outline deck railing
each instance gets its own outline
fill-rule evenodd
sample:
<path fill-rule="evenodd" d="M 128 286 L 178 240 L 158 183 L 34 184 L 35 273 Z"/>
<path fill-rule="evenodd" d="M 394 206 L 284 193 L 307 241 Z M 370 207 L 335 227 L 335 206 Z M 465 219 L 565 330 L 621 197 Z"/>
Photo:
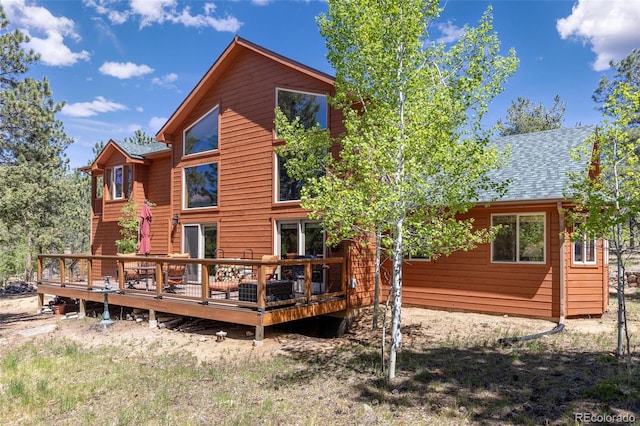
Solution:
<path fill-rule="evenodd" d="M 194 259 L 164 256 L 107 256 L 72 254 L 40 254 L 38 258 L 38 279 L 39 283 L 90 290 L 104 288 L 107 283 L 122 294 L 153 296 L 158 299 L 169 298 L 196 301 L 204 305 L 211 304 L 231 305 L 262 310 L 270 308 L 301 303 L 305 304 L 344 297 L 346 292 L 346 263 L 344 258 L 312 258 L 288 259 L 268 261 L 230 258 L 208 259 Z"/>

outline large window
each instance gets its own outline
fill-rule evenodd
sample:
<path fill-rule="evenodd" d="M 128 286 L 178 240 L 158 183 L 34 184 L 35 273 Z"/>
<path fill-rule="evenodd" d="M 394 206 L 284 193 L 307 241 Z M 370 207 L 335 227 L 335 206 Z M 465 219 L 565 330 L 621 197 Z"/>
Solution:
<path fill-rule="evenodd" d="M 308 129 L 316 127 L 322 129 L 326 129 L 328 117 L 326 96 L 296 91 L 277 89 L 276 94 L 276 100 L 277 106 L 291 122 L 297 118 L 304 127 Z M 303 182 L 291 178 L 288 174 L 285 166 L 286 160 L 276 154 L 276 175 L 275 179 L 276 185 L 276 201 L 291 201 L 300 200 Z"/>
<path fill-rule="evenodd" d="M 133 184 L 133 170 L 131 166 L 125 165 L 117 166 L 107 170 L 108 178 L 108 183 L 110 199 L 117 200 L 127 198 L 131 195 Z"/>
<path fill-rule="evenodd" d="M 585 232 L 580 231 L 580 223 L 576 223 L 574 227 L 574 233 L 581 234 L 582 238 L 572 243 L 573 247 L 573 263 L 578 264 L 596 264 L 596 240 L 588 238 Z"/>
<path fill-rule="evenodd" d="M 289 201 L 300 200 L 301 196 L 301 190 L 304 182 L 291 178 L 288 174 L 285 166 L 286 160 L 282 157 L 276 155 L 276 170 L 277 174 L 276 179 L 277 189 L 276 187 L 277 201 Z"/>
<path fill-rule="evenodd" d="M 203 152 L 218 150 L 218 123 L 219 107 L 217 106 L 184 132 L 184 155 L 193 154 Z"/>
<path fill-rule="evenodd" d="M 303 126 L 308 129 L 316 127 L 323 129 L 327 128 L 327 123 L 328 113 L 326 96 L 321 95 L 281 89 L 277 89 L 277 105 L 287 118 L 291 121 L 298 118 Z"/>
<path fill-rule="evenodd" d="M 188 209 L 195 208 L 212 207 L 217 206 L 218 198 L 218 163 L 208 163 L 190 167 L 185 167 L 183 179 L 184 183 L 184 208 Z"/>
<path fill-rule="evenodd" d="M 508 214 L 492 215 L 492 226 L 501 226 L 492 245 L 492 262 L 538 263 L 545 263 L 545 213 L 530 213 L 528 214 Z"/>

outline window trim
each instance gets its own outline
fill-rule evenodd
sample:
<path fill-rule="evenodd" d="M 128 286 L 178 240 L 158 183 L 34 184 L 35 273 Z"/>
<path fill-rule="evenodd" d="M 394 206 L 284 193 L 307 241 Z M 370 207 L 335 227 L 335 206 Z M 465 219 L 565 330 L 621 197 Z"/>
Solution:
<path fill-rule="evenodd" d="M 125 186 L 125 173 L 123 165 L 120 165 L 112 167 L 111 172 L 111 192 L 110 190 L 112 200 L 120 200 L 125 199 L 124 195 L 125 191 L 124 192 Z M 117 170 L 121 170 L 121 179 L 122 179 L 120 191 L 120 196 L 116 196 L 116 180 Z"/>
<path fill-rule="evenodd" d="M 103 192 L 103 197 L 108 201 L 121 201 L 129 199 L 133 193 L 133 187 L 134 179 L 133 166 L 130 164 L 125 163 L 117 165 L 105 169 L 103 182 L 106 183 L 106 192 Z M 116 197 L 115 173 L 117 169 L 122 169 L 122 180 L 121 195 Z"/>
<path fill-rule="evenodd" d="M 403 255 L 403 262 L 431 262 L 431 258 L 429 257 L 414 257 L 410 254 L 406 255 Z"/>
<path fill-rule="evenodd" d="M 220 186 L 219 182 L 220 178 L 220 169 L 218 161 L 209 161 L 211 162 L 200 163 L 192 165 L 182 167 L 182 209 L 189 211 L 194 211 L 206 209 L 219 208 Z M 211 164 L 215 164 L 218 182 L 218 187 L 216 191 L 216 203 L 210 206 L 192 207 L 188 207 L 187 203 L 186 176 L 186 169 L 199 167 L 200 166 L 208 165 Z"/>
<path fill-rule="evenodd" d="M 493 228 L 493 218 L 499 216 L 516 216 L 516 261 L 494 260 L 494 247 L 495 239 L 491 241 L 490 252 L 490 262 L 493 264 L 498 264 L 511 265 L 515 264 L 528 265 L 543 265 L 547 263 L 547 254 L 548 250 L 547 245 L 547 213 L 543 211 L 539 212 L 524 212 L 520 213 L 516 212 L 510 213 L 492 213 L 490 219 L 490 224 Z M 520 222 L 519 218 L 522 216 L 543 216 L 543 261 L 525 261 L 519 260 L 520 242 Z"/>
<path fill-rule="evenodd" d="M 581 232 L 582 236 L 581 240 L 577 241 L 572 241 L 571 245 L 572 259 L 572 264 L 580 266 L 593 266 L 597 265 L 597 259 L 598 239 L 594 238 L 590 241 L 593 245 L 593 253 L 594 261 L 586 261 L 587 248 L 589 240 L 586 237 L 586 233 L 576 230 L 576 226 L 574 225 L 573 232 Z M 582 243 L 581 257 L 584 259 L 580 261 L 575 259 L 576 249 L 576 243 Z"/>
<path fill-rule="evenodd" d="M 326 108 L 325 117 L 325 127 L 321 127 L 322 130 L 329 130 L 329 104 L 327 99 L 328 95 L 325 93 L 319 93 L 301 90 L 295 89 L 291 89 L 283 87 L 275 87 L 275 105 L 274 109 L 279 107 L 278 102 L 279 96 L 279 91 L 284 91 L 319 97 L 323 97 L 325 100 L 325 110 Z M 278 138 L 277 131 L 274 124 L 274 140 L 281 140 L 283 139 Z"/>
<path fill-rule="evenodd" d="M 301 199 L 302 198 L 286 200 L 281 200 L 280 197 L 281 182 L 280 179 L 280 158 L 276 152 L 274 152 L 274 202 L 278 204 L 291 203 L 300 203 Z"/>
<path fill-rule="evenodd" d="M 206 153 L 210 153 L 219 151 L 220 147 L 220 104 L 218 103 L 212 108 L 203 114 L 195 121 L 189 126 L 183 130 L 182 135 L 182 153 L 183 157 L 189 157 L 198 155 Z M 194 152 L 186 154 L 186 133 L 204 119 L 216 109 L 218 110 L 217 117 L 217 133 L 218 145 L 216 149 Z"/>

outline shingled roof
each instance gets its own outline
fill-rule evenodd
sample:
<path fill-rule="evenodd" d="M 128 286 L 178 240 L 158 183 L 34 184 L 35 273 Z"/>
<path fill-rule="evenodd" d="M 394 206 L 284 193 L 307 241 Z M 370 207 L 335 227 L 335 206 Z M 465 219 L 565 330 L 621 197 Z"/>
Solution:
<path fill-rule="evenodd" d="M 570 155 L 571 150 L 584 144 L 585 140 L 595 132 L 595 126 L 584 126 L 582 127 L 566 128 L 501 137 L 491 141 L 489 145 L 497 147 L 500 151 L 504 151 L 510 146 L 511 152 L 507 160 L 507 164 L 498 170 L 493 171 L 489 174 L 493 180 L 499 182 L 509 181 L 507 193 L 495 201 L 495 195 L 488 192 L 479 195 L 480 202 L 505 202 L 553 200 L 564 200 L 563 192 L 568 182 L 567 172 L 585 171 L 590 158 L 585 158 L 580 161 L 573 160 Z"/>
<path fill-rule="evenodd" d="M 154 141 L 146 144 L 139 144 L 122 141 L 118 141 L 112 140 L 113 142 L 131 157 L 137 159 L 143 159 L 147 155 L 166 150 L 170 150 L 167 144 Z"/>

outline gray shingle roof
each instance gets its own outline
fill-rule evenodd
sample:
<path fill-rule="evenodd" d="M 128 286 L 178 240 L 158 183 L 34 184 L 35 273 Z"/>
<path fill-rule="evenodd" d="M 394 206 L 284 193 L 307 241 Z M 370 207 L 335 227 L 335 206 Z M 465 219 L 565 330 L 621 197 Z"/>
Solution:
<path fill-rule="evenodd" d="M 146 155 L 158 152 L 169 149 L 165 143 L 156 142 L 154 141 L 148 144 L 143 145 L 121 141 L 112 141 L 117 145 L 131 157 L 133 158 L 140 159 L 144 158 Z"/>
<path fill-rule="evenodd" d="M 507 188 L 507 194 L 495 201 L 556 200 L 563 199 L 563 191 L 568 181 L 567 173 L 577 171 L 585 170 L 590 159 L 586 158 L 581 161 L 576 161 L 569 156 L 572 149 L 583 145 L 585 140 L 595 132 L 595 126 L 583 126 L 585 127 L 566 128 L 501 137 L 492 140 L 489 144 L 503 151 L 510 145 L 511 153 L 503 167 L 490 173 L 491 178 L 495 181 L 502 182 L 508 179 L 510 183 Z M 496 195 L 486 192 L 479 195 L 480 202 L 490 202 Z"/>

